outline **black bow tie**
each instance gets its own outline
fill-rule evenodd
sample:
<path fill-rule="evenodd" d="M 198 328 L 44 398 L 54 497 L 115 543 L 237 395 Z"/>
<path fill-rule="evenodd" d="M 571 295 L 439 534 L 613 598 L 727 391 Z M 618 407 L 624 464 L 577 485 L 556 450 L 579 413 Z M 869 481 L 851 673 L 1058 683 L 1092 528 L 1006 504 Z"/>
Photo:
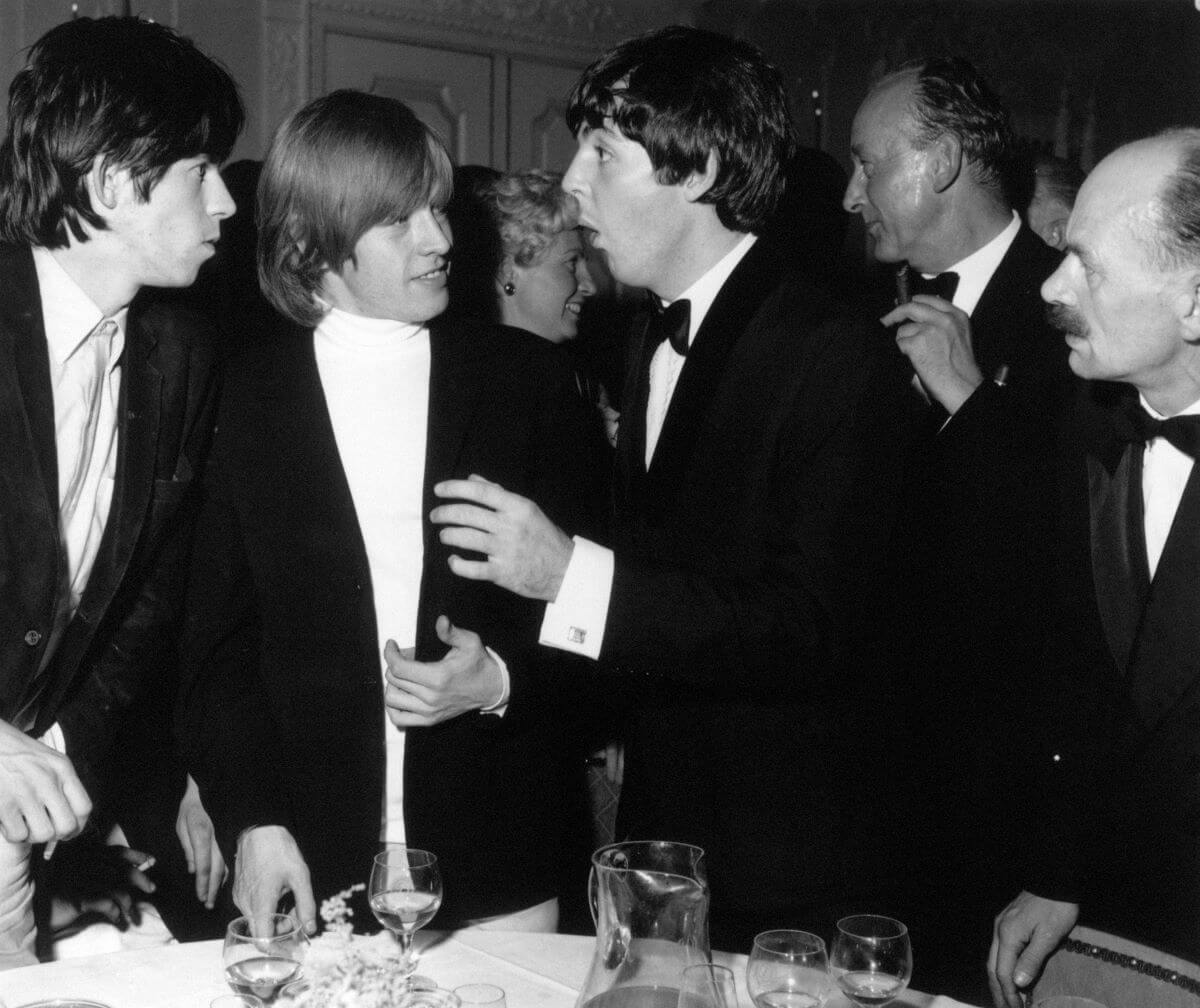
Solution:
<path fill-rule="evenodd" d="M 924 294 L 936 296 L 951 301 L 957 288 L 959 280 L 959 274 L 952 272 L 944 272 L 932 277 L 926 278 L 919 272 L 909 267 L 909 289 L 910 295 Z"/>
<path fill-rule="evenodd" d="M 669 340 L 673 349 L 681 356 L 687 356 L 690 319 L 690 300 L 681 299 L 652 315 L 647 332 L 647 340 L 650 346 L 655 348 L 664 341 Z"/>
<path fill-rule="evenodd" d="M 1153 417 L 1135 400 L 1117 418 L 1118 433 L 1125 440 L 1137 443 L 1146 443 L 1160 436 L 1194 460 L 1200 457 L 1200 415 L 1182 415 L 1160 420 Z"/>

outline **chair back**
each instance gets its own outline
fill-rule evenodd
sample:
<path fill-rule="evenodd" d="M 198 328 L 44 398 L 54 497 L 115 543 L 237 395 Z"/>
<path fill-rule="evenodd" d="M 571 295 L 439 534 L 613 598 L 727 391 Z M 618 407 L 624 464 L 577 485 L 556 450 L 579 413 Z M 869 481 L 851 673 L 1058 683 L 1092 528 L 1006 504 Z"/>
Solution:
<path fill-rule="evenodd" d="M 1035 1007 L 1039 1000 L 1055 995 L 1075 995 L 1089 998 L 1109 1008 L 1200 1008 L 1200 966 L 1110 934 L 1083 927 L 1075 927 L 1047 962 L 1043 974 L 1035 986 L 1031 1002 Z"/>

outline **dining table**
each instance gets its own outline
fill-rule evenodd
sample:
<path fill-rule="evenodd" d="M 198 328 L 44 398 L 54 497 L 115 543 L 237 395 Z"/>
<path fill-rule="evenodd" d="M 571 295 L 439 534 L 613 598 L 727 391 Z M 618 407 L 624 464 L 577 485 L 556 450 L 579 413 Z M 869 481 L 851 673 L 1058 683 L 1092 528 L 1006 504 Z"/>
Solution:
<path fill-rule="evenodd" d="M 224 980 L 221 941 L 202 941 L 128 950 L 67 959 L 0 972 L 0 999 L 9 1008 L 58 999 L 88 1000 L 113 1008 L 208 1008 L 213 999 L 230 991 Z M 453 932 L 423 932 L 416 941 L 421 953 L 421 971 L 447 990 L 466 983 L 491 983 L 505 990 L 508 1008 L 573 1008 L 590 966 L 595 945 L 594 937 L 472 929 Z M 745 988 L 746 955 L 714 952 L 713 961 L 731 967 L 737 980 L 739 1008 L 754 1008 Z M 958 1002 L 909 990 L 892 1003 L 899 1008 L 963 1008 Z M 826 1008 L 854 1008 L 837 992 L 826 1002 Z"/>

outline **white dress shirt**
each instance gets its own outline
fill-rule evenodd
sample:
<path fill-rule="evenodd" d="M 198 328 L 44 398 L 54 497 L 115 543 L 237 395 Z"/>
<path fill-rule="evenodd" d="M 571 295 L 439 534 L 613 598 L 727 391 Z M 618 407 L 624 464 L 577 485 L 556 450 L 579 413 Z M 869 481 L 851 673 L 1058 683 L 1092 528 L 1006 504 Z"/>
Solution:
<path fill-rule="evenodd" d="M 970 316 L 974 311 L 987 285 L 1016 237 L 1021 223 L 1018 215 L 1014 210 L 1010 223 L 988 243 L 947 269 L 958 274 L 959 278 L 951 304 Z"/>
<path fill-rule="evenodd" d="M 332 308 L 313 333 L 316 359 L 341 461 L 347 478 L 366 551 L 373 592 L 381 676 L 387 671 L 382 649 L 390 638 L 404 649 L 415 646 L 423 558 L 422 503 L 428 416 L 430 360 L 429 332 L 425 326 L 361 317 Z M 386 742 L 385 800 L 381 839 L 388 842 L 404 842 L 403 797 L 404 731 L 393 726 L 382 708 Z"/>
<path fill-rule="evenodd" d="M 1143 455 L 1142 482 L 1144 531 L 1150 578 L 1154 576 L 1187 482 L 1195 461 L 1164 438 L 1158 437 L 1148 442 Z M 1175 415 L 1200 415 L 1199 400 Z M 1167 419 L 1152 408 L 1142 397 L 1141 404 L 1154 419 Z"/>
<path fill-rule="evenodd" d="M 65 566 L 60 572 L 60 604 L 42 665 L 49 661 L 65 627 L 77 609 L 90 576 L 109 515 L 114 488 L 118 433 L 117 413 L 120 393 L 120 360 L 124 346 L 127 308 L 108 319 L 62 268 L 51 251 L 35 247 L 33 256 L 40 292 L 53 396 L 58 478 L 59 525 Z"/>
<path fill-rule="evenodd" d="M 596 659 L 599 655 L 606 625 L 614 571 L 614 558 L 611 550 L 576 535 L 572 555 L 555 601 L 547 605 L 539 637 L 540 643 Z M 667 416 L 676 385 L 688 359 L 678 354 L 667 340 L 656 349 L 650 364 L 647 406 L 645 464 L 649 469 Z M 757 237 L 748 233 L 720 260 L 675 300 L 690 300 L 688 344 L 690 349 L 709 309 L 731 274 L 755 243 Z"/>

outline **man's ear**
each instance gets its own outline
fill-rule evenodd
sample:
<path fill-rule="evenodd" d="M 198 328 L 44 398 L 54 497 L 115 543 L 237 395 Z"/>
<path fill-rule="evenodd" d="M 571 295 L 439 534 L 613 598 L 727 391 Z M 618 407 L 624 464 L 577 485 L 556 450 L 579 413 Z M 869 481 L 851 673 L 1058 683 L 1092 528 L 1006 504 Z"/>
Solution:
<path fill-rule="evenodd" d="M 105 218 L 117 207 L 123 187 L 132 185 L 128 169 L 116 167 L 105 155 L 97 154 L 85 179 L 91 204 L 96 213 Z"/>
<path fill-rule="evenodd" d="M 1183 327 L 1185 340 L 1194 345 L 1200 345 L 1200 271 L 1189 273 L 1183 280 L 1176 300 L 1177 312 Z"/>
<path fill-rule="evenodd" d="M 949 189 L 959 177 L 963 168 L 963 155 L 961 142 L 957 136 L 947 133 L 937 138 L 926 151 L 927 159 L 931 182 L 935 192 L 942 193 Z"/>
<path fill-rule="evenodd" d="M 719 158 L 714 150 L 710 150 L 707 158 L 705 167 L 702 172 L 693 172 L 682 183 L 686 199 L 690 202 L 695 202 L 712 188 L 715 183 L 720 166 Z"/>

